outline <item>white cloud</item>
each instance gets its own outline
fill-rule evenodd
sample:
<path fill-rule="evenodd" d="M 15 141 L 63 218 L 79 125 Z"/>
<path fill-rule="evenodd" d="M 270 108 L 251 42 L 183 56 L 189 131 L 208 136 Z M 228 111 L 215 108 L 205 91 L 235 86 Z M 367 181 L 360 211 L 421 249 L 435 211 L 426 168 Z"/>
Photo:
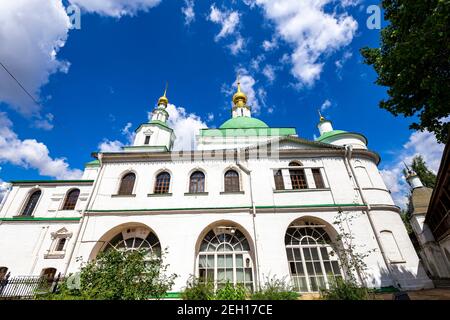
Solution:
<path fill-rule="evenodd" d="M 208 19 L 213 22 L 221 25 L 221 31 L 216 35 L 215 40 L 217 41 L 222 38 L 235 33 L 237 27 L 239 23 L 240 17 L 239 13 L 237 11 L 225 10 L 221 11 L 220 9 L 216 8 L 214 4 L 210 6 L 210 13 Z"/>
<path fill-rule="evenodd" d="M 320 111 L 323 112 L 327 109 L 332 105 L 330 101 L 327 98 L 323 103 L 320 108 Z"/>
<path fill-rule="evenodd" d="M 276 39 L 272 39 L 271 41 L 267 40 L 264 40 L 262 44 L 263 49 L 267 52 L 277 48 L 278 47 L 278 43 L 277 43 Z"/>
<path fill-rule="evenodd" d="M 266 65 L 263 69 L 262 72 L 265 77 L 266 77 L 270 84 L 271 83 L 276 79 L 275 70 L 276 69 L 274 66 L 270 65 Z"/>
<path fill-rule="evenodd" d="M 51 74 L 68 71 L 69 63 L 57 59 L 57 53 L 67 40 L 70 22 L 61 1 L 49 0 L 34 1 L 24 0 L 0 1 L 0 60 L 35 99 L 39 101 L 40 88 L 47 83 Z M 49 129 L 52 124 L 40 114 L 41 107 L 34 102 L 5 71 L 1 66 L 0 68 L 0 101 L 5 103 L 23 115 L 38 121 L 35 126 Z"/>
<path fill-rule="evenodd" d="M 174 150 L 192 150 L 196 149 L 196 142 L 195 137 L 199 134 L 199 130 L 203 128 L 207 128 L 206 123 L 202 121 L 200 117 L 192 113 L 187 113 L 184 107 L 177 107 L 171 103 L 167 107 L 167 111 L 169 114 L 168 124 L 174 131 L 176 138 L 174 145 Z"/>
<path fill-rule="evenodd" d="M 140 10 L 145 12 L 159 4 L 162 0 L 69 0 L 71 3 L 79 6 L 86 11 L 92 13 L 97 13 L 101 15 L 114 17 L 119 18 L 126 15 L 131 16 L 135 16 Z"/>
<path fill-rule="evenodd" d="M 6 115 L 5 113 L 0 113 L 0 163 L 9 163 L 20 167 L 36 169 L 40 175 L 54 177 L 58 179 L 79 179 L 82 175 L 82 171 L 78 169 L 71 169 L 65 158 L 56 158 L 54 159 L 49 156 L 49 151 L 46 145 L 33 139 L 20 140 L 17 135 L 12 129 L 13 124 Z"/>
<path fill-rule="evenodd" d="M 58 52 L 65 44 L 68 38 L 68 33 L 71 25 L 70 20 L 61 0 L 16 0 L 12 1 L 0 1 L 0 60 L 6 67 L 38 102 L 42 101 L 40 97 L 41 89 L 49 80 L 50 75 L 60 72 L 67 73 L 70 66 L 69 62 L 58 59 Z M 34 127 L 50 131 L 53 127 L 49 114 L 43 115 L 41 106 L 33 101 L 19 86 L 1 66 L 0 69 L 0 103 L 4 103 L 24 116 L 32 120 Z M 88 12 L 94 12 L 104 15 L 118 17 L 125 15 L 134 15 L 140 10 L 145 11 L 159 4 L 161 0 L 69 0 L 70 3 L 78 5 Z"/>
<path fill-rule="evenodd" d="M 325 8 L 334 3 L 334 0 L 304 0 L 300 1 L 284 0 L 255 0 L 255 3 L 263 8 L 266 18 L 274 22 L 277 36 L 291 44 L 294 48 L 290 58 L 292 65 L 291 73 L 299 80 L 300 84 L 310 86 L 319 78 L 324 65 L 323 56 L 328 53 L 333 52 L 350 43 L 352 40 L 357 28 L 357 21 L 345 13 L 338 13 L 334 11 L 330 13 L 325 12 Z"/>
<path fill-rule="evenodd" d="M 394 199 L 395 203 L 401 207 L 405 207 L 407 200 L 407 196 L 410 190 L 410 188 L 406 181 L 402 171 L 404 167 L 403 162 L 410 164 L 415 155 L 421 155 L 426 163 L 429 169 L 436 173 L 438 171 L 444 147 L 444 145 L 437 142 L 435 137 L 433 134 L 426 131 L 422 132 L 418 131 L 411 134 L 407 143 L 404 144 L 402 149 L 396 158 L 392 163 L 385 165 L 381 171 L 384 180 Z"/>
<path fill-rule="evenodd" d="M 245 47 L 246 42 L 239 34 L 236 39 L 232 44 L 228 45 L 228 47 L 233 55 L 236 55 L 244 50 L 244 45 Z"/>
<path fill-rule="evenodd" d="M 235 38 L 233 42 L 227 46 L 230 51 L 233 55 L 236 55 L 244 50 L 244 48 L 247 42 L 238 31 L 239 24 L 241 15 L 236 11 L 226 9 L 220 10 L 213 4 L 210 8 L 210 12 L 207 18 L 208 20 L 221 26 L 221 30 L 219 32 L 215 37 L 215 41 L 217 42 L 223 38 L 230 36 L 234 36 Z"/>
<path fill-rule="evenodd" d="M 125 136 L 127 140 L 128 144 L 132 144 L 134 141 L 135 136 L 135 132 L 133 131 L 134 130 L 130 131 L 130 128 L 132 128 L 132 123 L 128 122 L 125 126 L 121 131 L 121 134 Z"/>
<path fill-rule="evenodd" d="M 120 132 L 126 138 L 126 142 L 124 144 L 122 141 L 116 140 L 103 139 L 98 145 L 98 148 L 100 152 L 120 152 L 124 146 L 133 144 L 135 136 L 135 132 L 133 130 L 129 130 L 132 129 L 132 124 L 131 122 L 127 122 Z"/>
<path fill-rule="evenodd" d="M 121 141 L 117 140 L 111 141 L 107 139 L 104 139 L 98 146 L 99 151 L 102 152 L 118 152 L 122 151 L 122 148 L 124 145 Z"/>
<path fill-rule="evenodd" d="M 262 54 L 257 56 L 250 61 L 250 65 L 251 69 L 256 70 L 254 71 L 259 71 L 260 69 L 260 64 L 267 58 Z"/>
<path fill-rule="evenodd" d="M 335 64 L 338 70 L 343 68 L 344 63 L 351 58 L 353 54 L 352 53 L 351 51 L 345 51 L 341 59 L 335 61 Z"/>
<path fill-rule="evenodd" d="M 184 1 L 185 5 L 181 10 L 185 18 L 185 25 L 189 25 L 193 22 L 195 21 L 195 16 L 194 5 L 195 5 L 193 0 L 186 0 Z"/>

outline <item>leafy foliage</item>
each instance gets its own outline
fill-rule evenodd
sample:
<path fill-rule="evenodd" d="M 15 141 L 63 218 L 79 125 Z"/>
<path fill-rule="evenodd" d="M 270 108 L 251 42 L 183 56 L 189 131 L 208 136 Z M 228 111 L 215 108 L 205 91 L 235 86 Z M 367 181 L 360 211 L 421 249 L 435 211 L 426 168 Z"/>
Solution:
<path fill-rule="evenodd" d="M 242 284 L 234 285 L 228 281 L 224 286 L 217 291 L 215 298 L 217 300 L 245 300 L 246 296 L 246 290 L 245 288 Z"/>
<path fill-rule="evenodd" d="M 424 186 L 433 189 L 435 186 L 437 176 L 432 171 L 428 169 L 426 163 L 421 155 L 418 155 L 413 158 L 411 165 L 411 168 L 416 172 Z"/>
<path fill-rule="evenodd" d="M 344 280 L 340 278 L 336 278 L 335 280 L 331 282 L 330 287 L 328 290 L 321 291 L 321 295 L 322 299 L 329 300 L 368 300 L 370 297 L 370 292 L 367 288 L 362 286 L 358 286 L 354 281 Z"/>
<path fill-rule="evenodd" d="M 350 226 L 352 222 L 356 217 L 355 215 L 350 212 L 339 211 L 335 218 L 334 223 L 338 230 L 338 234 L 336 238 L 336 249 L 339 257 L 340 263 L 346 275 L 347 280 L 353 283 L 357 283 L 358 281 L 355 275 L 362 281 L 364 277 L 364 273 L 367 268 L 367 264 L 365 262 L 365 258 L 371 254 L 375 249 L 366 250 L 362 253 L 358 251 L 354 242 L 354 236 L 352 235 Z"/>
<path fill-rule="evenodd" d="M 186 287 L 181 294 L 182 300 L 214 300 L 215 296 L 214 290 L 214 286 L 212 282 L 203 282 L 196 278 L 191 276 L 187 283 Z"/>
<path fill-rule="evenodd" d="M 434 133 L 439 141 L 444 143 L 447 141 L 450 124 L 448 120 L 444 123 L 442 119 L 450 115 L 449 103 L 450 99 L 450 35 L 448 31 L 450 23 L 450 0 L 412 0 L 408 1 L 396 0 L 383 0 L 384 18 L 391 23 L 381 31 L 381 48 L 367 48 L 360 49 L 366 64 L 373 66 L 378 75 L 376 83 L 383 86 L 387 86 L 389 98 L 380 102 L 380 107 L 387 110 L 396 116 L 402 114 L 407 117 L 418 114 L 420 120 L 411 124 L 410 128 L 417 130 L 427 130 Z"/>
<path fill-rule="evenodd" d="M 215 292 L 214 289 L 214 284 L 211 282 L 204 282 L 197 278 L 191 276 L 191 278 L 187 281 L 187 285 L 181 294 L 182 300 L 245 300 L 247 294 L 246 290 L 244 286 L 240 284 L 236 285 L 236 286 L 229 282 L 228 282 L 221 288 Z"/>
<path fill-rule="evenodd" d="M 51 299 L 72 299 L 95 300 L 136 300 L 152 298 L 158 299 L 166 295 L 167 292 L 172 286 L 177 275 L 173 274 L 166 277 L 167 265 L 163 264 L 162 257 L 153 257 L 147 260 L 145 251 L 139 250 L 129 252 L 125 252 L 113 250 L 100 253 L 96 260 L 91 261 L 82 267 L 80 274 L 80 284 L 79 288 L 74 288 L 66 281 L 61 285 L 59 293 L 45 297 Z"/>
<path fill-rule="evenodd" d="M 294 290 L 292 286 L 285 282 L 284 279 L 278 279 L 274 277 L 271 278 L 267 277 L 265 283 L 260 290 L 252 294 L 251 297 L 252 300 L 298 300 L 299 294 Z"/>

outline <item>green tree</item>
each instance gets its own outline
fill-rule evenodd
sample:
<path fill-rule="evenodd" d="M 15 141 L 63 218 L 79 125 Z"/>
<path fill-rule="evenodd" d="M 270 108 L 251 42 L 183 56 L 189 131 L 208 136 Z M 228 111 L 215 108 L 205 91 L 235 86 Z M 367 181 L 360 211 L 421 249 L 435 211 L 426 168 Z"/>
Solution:
<path fill-rule="evenodd" d="M 389 98 L 380 102 L 380 107 L 389 111 L 395 116 L 402 114 L 407 117 L 418 115 L 418 121 L 411 124 L 410 128 L 417 130 L 427 130 L 434 133 L 438 141 L 445 143 L 448 138 L 449 122 L 442 119 L 450 115 L 450 31 L 450 0 L 383 0 L 384 19 L 390 23 L 381 32 L 381 48 L 362 48 L 361 52 L 366 64 L 373 66 L 378 75 L 377 84 L 388 87 Z"/>
<path fill-rule="evenodd" d="M 424 186 L 430 188 L 434 189 L 436 181 L 436 175 L 432 171 L 428 169 L 426 163 L 421 155 L 418 155 L 413 158 L 411 165 L 412 170 L 416 172 Z"/>
<path fill-rule="evenodd" d="M 68 280 L 62 283 L 59 293 L 44 297 L 47 299 L 74 299 L 97 300 L 138 300 L 152 298 L 158 299 L 164 297 L 173 285 L 176 274 L 166 276 L 167 266 L 163 264 L 162 256 L 158 257 L 153 256 L 149 259 L 145 251 L 139 250 L 126 252 L 114 250 L 109 250 L 102 253 L 94 260 L 82 267 L 79 276 L 79 286 L 74 286 L 72 281 Z"/>

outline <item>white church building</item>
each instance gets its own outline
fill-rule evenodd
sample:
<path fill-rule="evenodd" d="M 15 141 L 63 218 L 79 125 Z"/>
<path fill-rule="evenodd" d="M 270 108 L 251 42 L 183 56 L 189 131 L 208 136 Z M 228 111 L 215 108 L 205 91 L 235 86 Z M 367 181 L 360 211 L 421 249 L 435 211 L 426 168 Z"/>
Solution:
<path fill-rule="evenodd" d="M 255 291 L 268 277 L 287 278 L 299 292 L 316 292 L 329 285 L 331 278 L 347 276 L 339 257 L 340 229 L 335 223 L 337 216 L 353 216 L 340 226 L 351 235 L 355 251 L 365 255 L 366 270 L 355 278 L 372 288 L 394 287 L 409 290 L 431 287 L 432 283 L 424 271 L 399 214 L 401 210 L 395 205 L 378 169 L 380 156 L 367 148 L 367 140 L 362 134 L 333 129 L 331 122 L 321 117 L 318 126 L 321 135 L 314 141 L 299 137 L 293 127 L 274 128 L 253 117 L 245 95 L 239 88 L 233 97 L 232 117 L 216 129 L 201 129 L 196 138 L 197 148 L 191 151 L 173 151 L 175 137 L 173 129 L 168 126 L 167 98 L 166 93 L 160 98 L 149 122 L 141 124 L 137 129 L 133 145 L 126 146 L 119 152 L 97 152 L 92 154 L 95 160 L 87 163 L 81 180 L 53 180 L 13 181 L 0 207 L 0 277 L 11 276 L 68 274 L 77 272 L 82 264 L 94 258 L 103 250 L 144 248 L 155 254 L 167 249 L 164 262 L 169 265 L 168 272 L 178 274 L 172 292 L 180 292 L 191 275 L 214 281 L 216 287 L 228 281 L 242 284 Z"/>

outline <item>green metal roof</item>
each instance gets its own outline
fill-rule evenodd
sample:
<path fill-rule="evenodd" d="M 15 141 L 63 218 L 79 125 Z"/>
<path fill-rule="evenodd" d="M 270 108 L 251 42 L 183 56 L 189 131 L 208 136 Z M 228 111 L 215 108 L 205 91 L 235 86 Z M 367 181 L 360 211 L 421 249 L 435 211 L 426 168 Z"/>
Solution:
<path fill-rule="evenodd" d="M 323 140 L 339 134 L 346 133 L 348 132 L 341 130 L 332 130 L 334 131 L 327 132 L 323 134 L 318 138 L 317 137 L 316 141 L 320 141 L 319 142 Z"/>
<path fill-rule="evenodd" d="M 326 139 L 331 137 L 343 134 L 356 135 L 364 139 L 365 140 L 365 144 L 368 145 L 368 139 L 362 134 L 354 132 L 350 132 L 341 130 L 335 130 L 322 134 L 318 139 L 317 137 L 316 141 L 321 142 Z"/>
<path fill-rule="evenodd" d="M 93 180 L 13 180 L 8 182 L 15 184 L 28 184 L 32 183 L 41 184 L 54 184 L 77 183 L 92 183 L 95 181 Z"/>
<path fill-rule="evenodd" d="M 220 127 L 220 129 L 235 129 L 254 128 L 268 128 L 268 125 L 262 121 L 258 119 L 250 117 L 240 116 L 242 117 L 238 117 L 230 119 L 223 123 Z"/>
<path fill-rule="evenodd" d="M 96 160 L 91 161 L 87 163 L 85 163 L 85 166 L 100 166 L 100 162 L 97 158 Z"/>
<path fill-rule="evenodd" d="M 263 128 L 234 128 L 226 129 L 222 128 L 218 129 L 201 129 L 199 134 L 203 137 L 226 137 L 249 136 L 283 136 L 296 135 L 296 128 L 271 128 L 265 127 Z"/>

